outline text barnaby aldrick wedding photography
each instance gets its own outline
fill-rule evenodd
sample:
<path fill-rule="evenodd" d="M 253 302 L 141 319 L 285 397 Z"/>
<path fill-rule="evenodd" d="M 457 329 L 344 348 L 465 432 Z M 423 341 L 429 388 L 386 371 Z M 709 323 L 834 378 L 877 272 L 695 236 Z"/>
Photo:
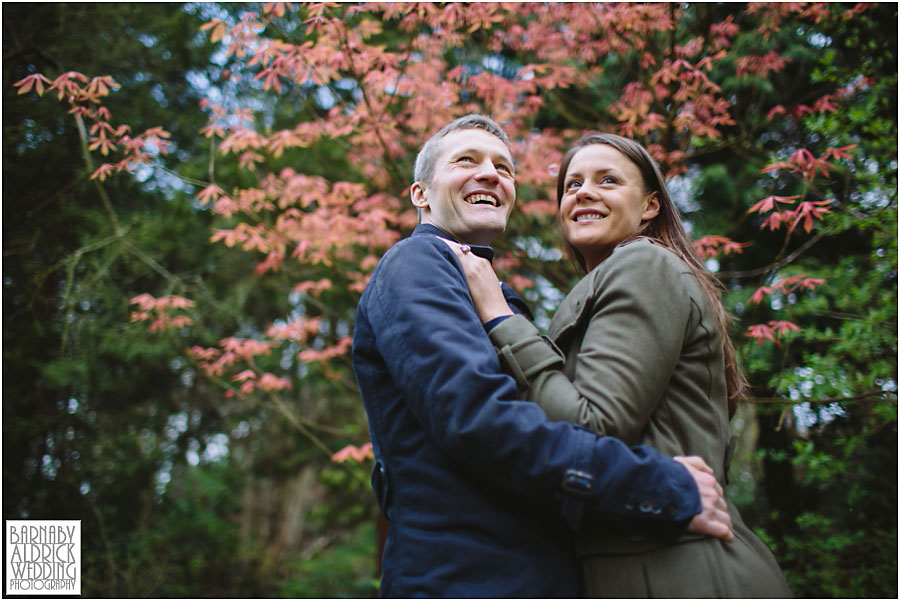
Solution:
<path fill-rule="evenodd" d="M 6 524 L 6 593 L 27 595 L 54 594 L 80 594 L 81 532 L 81 522 L 74 520 L 8 520 Z"/>

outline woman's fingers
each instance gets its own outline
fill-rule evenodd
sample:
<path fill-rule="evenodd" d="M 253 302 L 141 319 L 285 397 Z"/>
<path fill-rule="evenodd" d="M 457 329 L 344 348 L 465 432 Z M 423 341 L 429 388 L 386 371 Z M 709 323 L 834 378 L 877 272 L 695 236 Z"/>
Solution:
<path fill-rule="evenodd" d="M 513 314 L 504 296 L 498 279 L 489 261 L 471 252 L 471 247 L 466 244 L 461 244 L 441 238 L 453 251 L 462 267 L 475 307 L 480 319 L 485 323 L 497 317 Z"/>
<path fill-rule="evenodd" d="M 444 238 L 440 238 L 444 243 L 448 245 L 460 261 L 467 276 L 473 275 L 477 269 L 486 267 L 492 271 L 489 261 L 472 253 L 471 248 L 468 244 L 461 244 Z"/>
<path fill-rule="evenodd" d="M 449 246 L 454 252 L 458 256 L 460 256 L 471 253 L 471 249 L 470 245 L 466 244 L 461 244 L 454 241 L 449 240 L 445 238 L 439 237 L 439 239 Z"/>

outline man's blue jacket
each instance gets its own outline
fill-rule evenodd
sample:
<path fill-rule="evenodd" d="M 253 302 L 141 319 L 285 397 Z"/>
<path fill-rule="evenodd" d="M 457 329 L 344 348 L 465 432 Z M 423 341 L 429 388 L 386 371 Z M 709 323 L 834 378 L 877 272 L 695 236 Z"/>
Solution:
<path fill-rule="evenodd" d="M 427 223 L 387 252 L 375 270 L 358 306 L 352 350 L 353 364 L 367 414 L 376 463 L 371 481 L 380 507 L 391 524 L 382 561 L 381 595 L 387 597 L 577 597 L 580 579 L 570 532 L 584 521 L 653 522 L 655 530 L 679 532 L 701 506 L 695 482 L 683 466 L 647 447 L 627 447 L 618 441 L 564 422 L 551 422 L 536 404 L 518 400 L 515 380 L 502 373 L 497 355 L 476 313 L 460 266 L 450 248 L 437 237 L 450 237 Z"/>

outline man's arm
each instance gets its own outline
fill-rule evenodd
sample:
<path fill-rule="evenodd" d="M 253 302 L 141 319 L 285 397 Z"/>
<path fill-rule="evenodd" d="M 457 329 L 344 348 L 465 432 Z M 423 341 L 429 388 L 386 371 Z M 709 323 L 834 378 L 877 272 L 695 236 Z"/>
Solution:
<path fill-rule="evenodd" d="M 550 422 L 537 406 L 517 399 L 514 381 L 500 371 L 496 354 L 475 313 L 463 275 L 450 249 L 437 239 L 422 237 L 394 249 L 382 262 L 367 307 L 379 350 L 394 381 L 401 386 L 405 401 L 436 445 L 466 469 L 508 492 L 547 500 L 564 499 L 562 510 L 571 524 L 578 525 L 585 503 L 590 512 L 686 522 L 704 509 L 693 475 L 680 465 L 646 447 L 628 448 L 615 439 L 601 438 L 569 424 Z M 628 500 L 633 498 L 650 499 L 656 512 L 649 514 Z"/>

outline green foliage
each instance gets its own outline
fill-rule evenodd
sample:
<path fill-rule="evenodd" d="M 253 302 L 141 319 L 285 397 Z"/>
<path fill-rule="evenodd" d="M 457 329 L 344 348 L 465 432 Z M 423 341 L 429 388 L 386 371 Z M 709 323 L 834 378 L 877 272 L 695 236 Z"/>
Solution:
<path fill-rule="evenodd" d="M 268 596 L 276 593 L 270 533 L 279 531 L 278 514 L 293 497 L 268 500 L 270 516 L 251 527 L 252 510 L 245 507 L 252 474 L 264 479 L 255 484 L 278 494 L 288 489 L 282 484 L 315 460 L 322 464 L 322 452 L 273 415 L 223 403 L 221 391 L 201 377 L 182 352 L 185 332 L 149 333 L 144 323 L 129 323 L 130 299 L 140 293 L 187 295 L 207 299 L 210 309 L 194 316 L 199 336 L 194 342 L 210 344 L 239 330 L 264 327 L 274 301 L 287 305 L 272 287 L 290 288 L 284 281 L 259 287 L 247 257 L 209 244 L 210 215 L 193 205 L 193 186 L 162 170 L 106 180 L 100 191 L 89 175 L 74 119 L 55 98 L 17 95 L 12 83 L 33 72 L 110 74 L 130 92 L 107 100 L 114 123 L 128 123 L 136 131 L 164 123 L 176 147 L 164 166 L 189 180 L 207 172 L 209 143 L 197 133 L 207 120 L 198 103 L 205 91 L 189 83 L 221 69 L 209 60 L 212 49 L 199 29 L 203 21 L 182 5 L 41 4 L 4 6 L 4 146 L 3 511 L 5 519 L 80 518 L 83 524 L 83 594 L 96 597 Z M 373 503 L 358 489 L 342 502 L 360 516 Z M 292 557 L 304 539 L 317 540 L 316 531 L 295 532 L 285 556 Z M 313 403 L 325 386 L 310 386 L 297 401 Z M 339 437 L 344 442 L 358 435 L 358 425 Z M 270 436 L 281 444 L 260 444 Z"/>
<path fill-rule="evenodd" d="M 897 471 L 897 264 L 896 45 L 896 7 L 879 6 L 871 13 L 818 30 L 831 46 L 814 58 L 799 51 L 812 83 L 842 85 L 870 78 L 837 112 L 805 116 L 794 136 L 797 145 L 816 148 L 856 145 L 852 158 L 807 192 L 817 198 L 831 198 L 836 209 L 822 221 L 822 240 L 807 238 L 815 246 L 781 270 L 767 274 L 771 279 L 800 274 L 825 280 L 828 285 L 814 291 L 778 296 L 767 306 L 754 306 L 746 301 L 752 289 L 732 289 L 732 306 L 743 307 L 742 320 L 787 319 L 804 326 L 789 342 L 745 345 L 742 350 L 751 382 L 757 385 L 756 396 L 775 404 L 758 406 L 762 418 L 759 455 L 765 468 L 763 491 L 769 492 L 752 503 L 758 524 L 776 553 L 796 595 L 806 597 L 896 597 L 897 589 L 896 475 Z M 870 29 L 864 36 L 880 42 L 861 46 L 860 29 Z M 799 186 L 784 193 L 802 193 Z"/>
<path fill-rule="evenodd" d="M 316 551 L 310 556 L 287 566 L 288 577 L 284 580 L 278 596 L 286 598 L 365 598 L 374 596 L 378 585 L 377 580 L 372 577 L 371 560 L 375 553 L 375 541 L 374 522 L 358 525 L 355 529 L 342 532 L 337 540 L 321 551 Z"/>

